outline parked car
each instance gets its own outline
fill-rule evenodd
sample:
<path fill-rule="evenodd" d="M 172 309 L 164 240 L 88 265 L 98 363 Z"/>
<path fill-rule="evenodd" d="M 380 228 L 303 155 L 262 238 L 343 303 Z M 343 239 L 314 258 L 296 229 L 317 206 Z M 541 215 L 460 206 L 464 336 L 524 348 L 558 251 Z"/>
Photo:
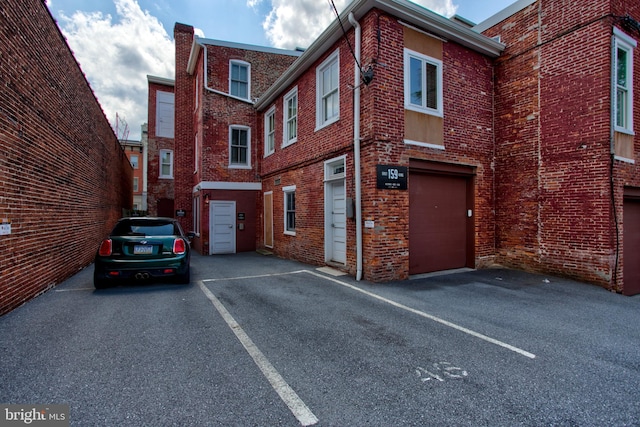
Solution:
<path fill-rule="evenodd" d="M 97 289 L 105 288 L 127 280 L 150 281 L 167 278 L 182 284 L 188 284 L 190 280 L 190 239 L 194 234 L 186 235 L 177 220 L 170 218 L 137 217 L 119 219 L 107 239 L 103 240 L 95 256 L 94 285 Z"/>

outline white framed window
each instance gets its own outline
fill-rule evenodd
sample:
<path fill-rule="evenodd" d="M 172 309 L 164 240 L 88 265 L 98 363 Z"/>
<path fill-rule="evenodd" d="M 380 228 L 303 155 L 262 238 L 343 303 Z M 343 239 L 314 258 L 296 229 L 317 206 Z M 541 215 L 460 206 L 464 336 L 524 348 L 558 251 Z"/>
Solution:
<path fill-rule="evenodd" d="M 250 168 L 250 128 L 246 126 L 232 125 L 229 129 L 229 148 L 230 152 L 229 159 L 229 167 L 236 168 Z"/>
<path fill-rule="evenodd" d="M 284 199 L 284 234 L 291 235 L 295 236 L 296 232 L 296 214 L 295 216 L 296 209 L 295 198 L 296 186 L 296 185 L 283 187 Z"/>
<path fill-rule="evenodd" d="M 161 91 L 156 91 L 156 137 L 174 138 L 174 108 L 175 98 L 173 93 Z"/>
<path fill-rule="evenodd" d="M 173 170 L 174 160 L 173 151 L 171 150 L 162 149 L 159 154 L 160 156 L 160 165 L 159 178 L 169 179 L 173 179 Z"/>
<path fill-rule="evenodd" d="M 297 87 L 292 90 L 284 97 L 283 106 L 283 123 L 284 127 L 283 134 L 283 147 L 285 147 L 296 142 L 297 141 L 298 127 L 298 90 Z"/>
<path fill-rule="evenodd" d="M 131 155 L 130 158 L 130 162 L 134 170 L 139 168 L 139 156 L 137 155 Z"/>
<path fill-rule="evenodd" d="M 339 95 L 339 50 L 336 50 L 333 54 L 326 59 L 316 70 L 316 94 L 317 104 L 316 108 L 317 118 L 317 128 L 320 128 L 339 120 Z"/>
<path fill-rule="evenodd" d="M 134 177 L 133 180 L 133 192 L 138 192 L 139 190 L 139 179 L 138 177 Z"/>
<path fill-rule="evenodd" d="M 442 61 L 408 49 L 404 49 L 404 77 L 405 99 L 405 108 L 410 110 L 443 117 L 443 82 Z"/>
<path fill-rule="evenodd" d="M 264 117 L 264 139 L 265 143 L 264 150 L 264 158 L 274 153 L 275 149 L 275 106 L 274 106 L 267 111 Z"/>
<path fill-rule="evenodd" d="M 616 28 L 614 28 L 614 52 L 613 50 L 614 64 L 613 76 L 614 84 L 614 98 L 613 105 L 615 125 L 615 130 L 619 132 L 630 134 L 634 134 L 633 125 L 633 63 L 634 49 L 638 46 L 635 40 Z"/>
<path fill-rule="evenodd" d="M 250 64 L 243 61 L 233 60 L 230 61 L 229 90 L 230 95 L 243 99 L 250 99 Z"/>

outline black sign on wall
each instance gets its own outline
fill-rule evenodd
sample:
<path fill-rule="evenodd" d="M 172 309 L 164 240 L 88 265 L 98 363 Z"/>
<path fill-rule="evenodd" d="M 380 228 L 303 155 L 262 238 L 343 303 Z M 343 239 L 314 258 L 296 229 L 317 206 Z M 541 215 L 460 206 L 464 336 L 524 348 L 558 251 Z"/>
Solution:
<path fill-rule="evenodd" d="M 407 179 L 408 175 L 407 171 L 407 167 L 402 166 L 382 165 L 377 165 L 377 188 L 382 189 L 407 190 Z"/>

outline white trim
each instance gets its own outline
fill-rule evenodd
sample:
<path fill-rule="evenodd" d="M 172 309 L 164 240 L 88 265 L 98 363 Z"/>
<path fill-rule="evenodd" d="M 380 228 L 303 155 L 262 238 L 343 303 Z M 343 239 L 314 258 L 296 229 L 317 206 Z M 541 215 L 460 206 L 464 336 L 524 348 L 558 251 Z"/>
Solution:
<path fill-rule="evenodd" d="M 519 0 L 475 26 L 471 29 L 476 32 L 481 33 L 508 18 L 532 4 L 538 0 Z"/>
<path fill-rule="evenodd" d="M 416 141 L 405 139 L 404 142 L 407 145 L 412 145 L 429 148 L 441 150 L 445 150 L 445 146 L 443 145 L 439 145 Z"/>
<path fill-rule="evenodd" d="M 267 157 L 275 152 L 276 139 L 275 128 L 275 118 L 276 108 L 274 104 L 264 115 L 264 153 L 263 157 Z M 267 146 L 269 137 L 269 116 L 273 116 L 274 127 L 273 132 L 273 148 L 269 150 Z"/>
<path fill-rule="evenodd" d="M 635 160 L 634 159 L 630 159 L 625 157 L 623 157 L 616 155 L 615 158 L 615 160 L 620 161 L 625 163 L 634 164 L 635 164 Z"/>
<path fill-rule="evenodd" d="M 287 50 L 241 43 L 217 40 L 215 39 L 201 38 L 196 35 L 194 41 L 202 45 L 207 45 L 223 47 L 246 50 L 257 52 L 270 53 L 289 56 L 301 56 L 303 52 L 296 50 Z"/>
<path fill-rule="evenodd" d="M 169 86 L 175 87 L 175 81 L 172 79 L 160 77 L 159 76 L 147 75 L 147 79 L 149 83 L 151 83 Z"/>
<path fill-rule="evenodd" d="M 405 109 L 414 111 L 439 117 L 443 117 L 444 114 L 443 109 L 443 62 L 437 59 L 412 50 L 404 47 L 404 103 Z M 436 67 L 436 76 L 437 106 L 435 109 L 424 105 L 418 106 L 411 102 L 411 73 L 410 61 L 412 58 L 422 61 L 422 64 L 429 64 Z M 423 69 L 421 84 L 424 92 L 427 86 L 426 77 L 426 73 Z M 426 94 L 423 94 L 424 101 L 426 102 Z"/>
<path fill-rule="evenodd" d="M 159 176 L 158 174 L 159 179 L 173 179 L 174 177 L 174 151 L 169 149 L 162 149 L 160 150 L 159 151 Z M 171 157 L 169 167 L 170 165 L 170 172 L 167 176 L 162 174 L 163 158 L 163 153 L 170 153 Z"/>
<path fill-rule="evenodd" d="M 340 62 L 339 58 L 340 50 L 338 48 L 316 68 L 316 131 L 340 120 Z M 337 96 L 338 98 L 337 114 L 325 121 L 323 105 L 324 95 L 323 90 L 324 86 L 323 73 L 335 64 L 337 65 L 338 82 L 335 91 L 335 93 L 330 96 Z"/>
<path fill-rule="evenodd" d="M 283 98 L 283 135 L 282 148 L 286 147 L 293 144 L 297 142 L 299 131 L 299 106 L 298 87 L 296 86 L 286 94 Z M 293 138 L 289 138 L 288 131 L 288 123 L 289 119 L 288 114 L 288 101 L 294 97 L 295 95 L 296 101 L 296 136 Z"/>
<path fill-rule="evenodd" d="M 203 181 L 194 187 L 193 190 L 194 193 L 201 190 L 222 190 L 245 191 L 262 191 L 262 182 L 237 182 L 215 181 Z"/>
<path fill-rule="evenodd" d="M 251 128 L 247 126 L 243 125 L 229 125 L 229 138 L 228 142 L 229 154 L 229 162 L 228 167 L 231 169 L 251 169 Z M 232 163 L 232 134 L 234 130 L 246 131 L 247 135 L 246 158 L 246 163 Z"/>
<path fill-rule="evenodd" d="M 282 188 L 283 194 L 284 194 L 283 199 L 283 217 L 284 221 L 283 226 L 283 232 L 285 235 L 296 236 L 296 231 L 287 230 L 287 193 L 294 193 L 294 197 L 296 190 L 296 185 L 292 185 L 290 186 L 286 186 Z"/>
<path fill-rule="evenodd" d="M 229 96 L 239 99 L 244 100 L 251 100 L 251 64 L 245 61 L 233 59 L 229 61 L 228 89 L 229 91 Z M 247 71 L 247 94 L 246 98 L 241 97 L 237 95 L 231 94 L 231 86 L 233 81 L 232 78 L 232 69 L 234 65 L 242 67 L 246 67 Z"/>
<path fill-rule="evenodd" d="M 613 124 L 615 131 L 630 135 L 635 135 L 634 128 L 634 90 L 633 92 L 634 84 L 634 50 L 637 46 L 637 42 L 632 38 L 614 26 L 613 33 L 613 54 L 612 82 L 613 86 L 612 91 L 613 96 L 612 103 Z M 626 101 L 625 110 L 627 122 L 625 126 L 618 126 L 617 121 L 618 110 L 617 109 L 618 100 L 617 95 L 619 86 L 617 82 L 617 70 L 618 52 L 619 48 L 627 53 L 627 74 Z"/>

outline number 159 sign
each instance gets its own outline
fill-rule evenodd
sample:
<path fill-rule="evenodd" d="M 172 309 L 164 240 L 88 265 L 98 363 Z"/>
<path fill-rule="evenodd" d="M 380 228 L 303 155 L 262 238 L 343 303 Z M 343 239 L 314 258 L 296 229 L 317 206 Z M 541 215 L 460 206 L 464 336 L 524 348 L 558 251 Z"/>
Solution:
<path fill-rule="evenodd" d="M 407 189 L 407 168 L 402 166 L 377 165 L 377 189 L 392 189 L 403 190 Z"/>

